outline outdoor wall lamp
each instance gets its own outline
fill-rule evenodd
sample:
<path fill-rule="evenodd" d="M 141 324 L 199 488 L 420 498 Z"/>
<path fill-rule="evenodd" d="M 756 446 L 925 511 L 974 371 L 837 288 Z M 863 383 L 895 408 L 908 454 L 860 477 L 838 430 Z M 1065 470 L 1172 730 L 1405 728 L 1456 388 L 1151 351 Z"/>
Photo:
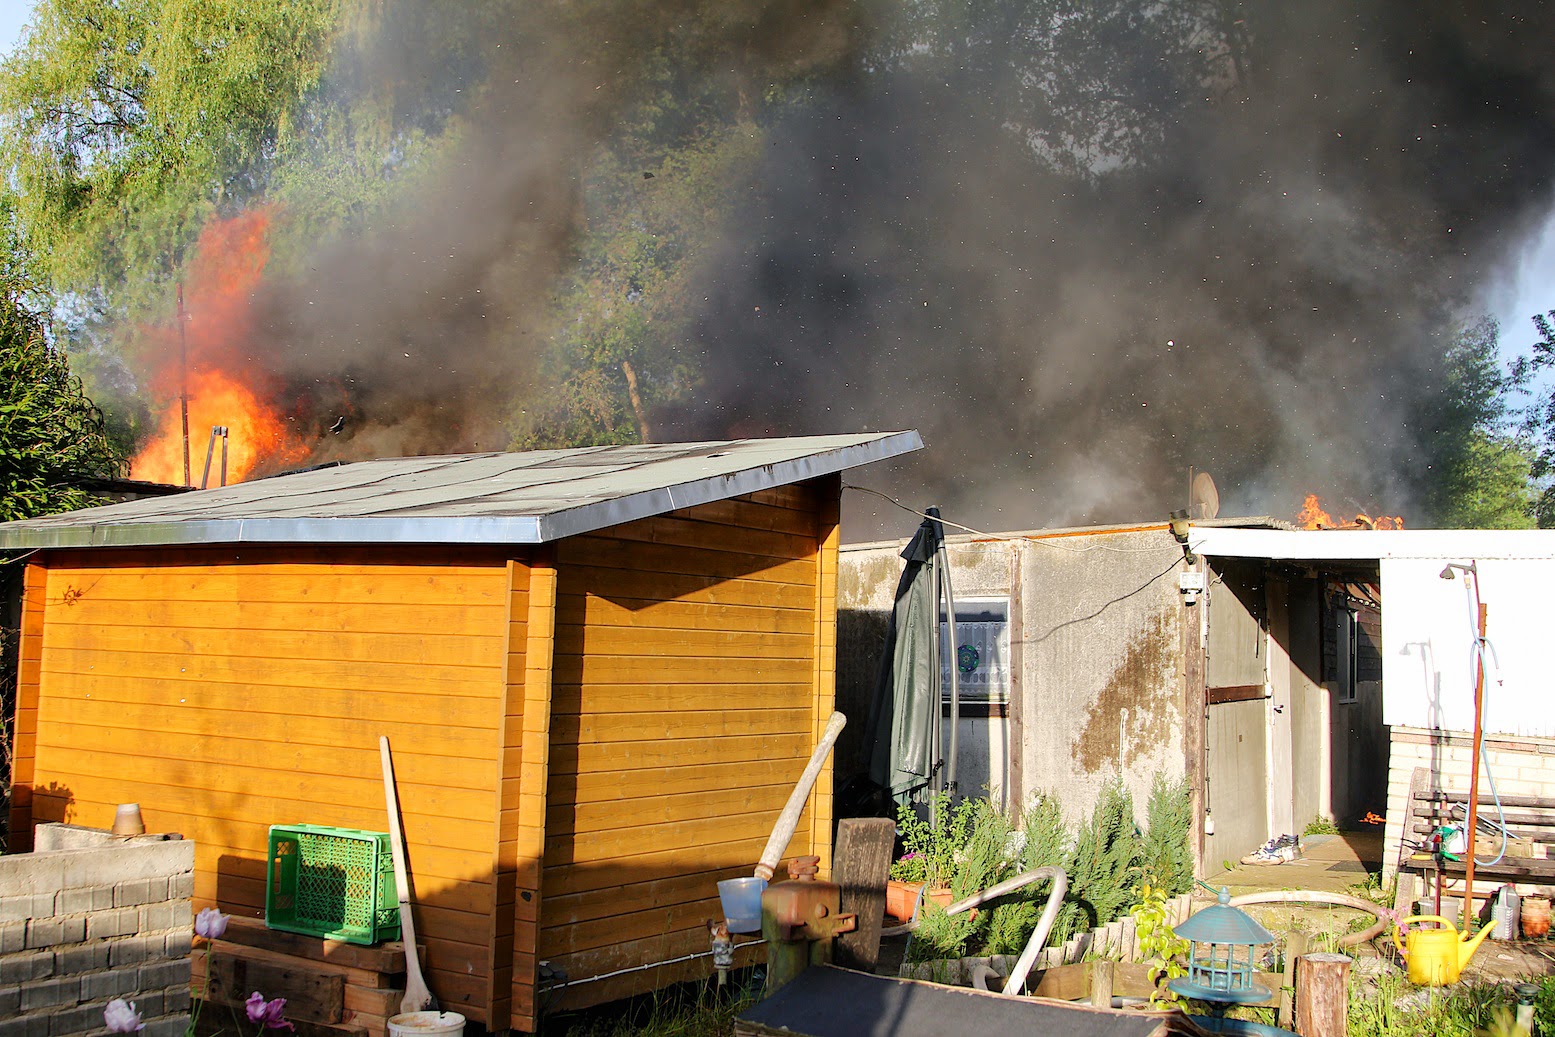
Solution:
<path fill-rule="evenodd" d="M 1190 524 L 1188 511 L 1184 509 L 1171 512 L 1169 518 L 1170 531 L 1182 548 L 1186 562 L 1191 565 L 1196 563 L 1196 558 L 1189 545 L 1189 538 Z"/>
<path fill-rule="evenodd" d="M 1452 580 L 1456 578 L 1455 570 L 1461 570 L 1467 574 L 1477 576 L 1477 568 L 1474 562 L 1466 564 L 1449 562 L 1439 574 L 1439 578 L 1446 580 Z"/>

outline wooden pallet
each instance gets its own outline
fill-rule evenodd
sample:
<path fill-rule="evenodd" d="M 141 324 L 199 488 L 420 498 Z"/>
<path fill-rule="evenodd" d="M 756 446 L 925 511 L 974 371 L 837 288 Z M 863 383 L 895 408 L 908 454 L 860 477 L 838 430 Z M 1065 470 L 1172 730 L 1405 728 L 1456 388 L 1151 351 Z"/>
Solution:
<path fill-rule="evenodd" d="M 297 1037 L 338 1037 L 343 1034 L 386 1037 L 388 1017 L 398 1013 L 405 986 L 405 945 L 397 941 L 367 947 L 267 929 L 261 920 L 231 917 L 224 939 L 191 953 L 194 993 L 205 992 L 206 1005 L 201 1014 L 201 1032 L 214 1032 L 230 1022 L 233 1007 L 241 1020 L 243 1003 L 256 989 L 268 999 L 286 997 L 285 1017 L 297 1026 Z"/>

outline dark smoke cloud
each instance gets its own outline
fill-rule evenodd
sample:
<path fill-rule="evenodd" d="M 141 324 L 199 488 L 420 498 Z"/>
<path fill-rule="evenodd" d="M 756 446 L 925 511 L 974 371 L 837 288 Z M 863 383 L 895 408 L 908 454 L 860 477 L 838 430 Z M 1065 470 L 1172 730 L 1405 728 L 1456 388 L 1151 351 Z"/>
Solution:
<path fill-rule="evenodd" d="M 1434 385 L 1446 325 L 1550 200 L 1552 75 L 1538 53 L 1551 17 L 1503 8 L 1322 4 L 1253 6 L 1243 13 L 1253 59 L 1233 88 L 1206 104 L 1184 106 L 1152 165 L 1081 186 L 1034 169 L 1024 145 L 966 96 L 944 96 L 926 76 L 865 77 L 834 109 L 783 125 L 770 155 L 770 206 L 733 231 L 702 331 L 714 375 L 701 402 L 677 418 L 681 435 L 714 434 L 731 426 L 776 432 L 919 426 L 931 450 L 887 474 L 859 474 L 915 504 L 938 502 L 986 529 L 1159 517 L 1185 502 L 1188 465 L 1219 475 L 1228 512 L 1293 515 L 1305 490 L 1321 491 L 1338 506 L 1402 510 L 1428 472 L 1413 414 Z M 897 532 L 911 521 L 863 497 L 849 504 Z"/>
<path fill-rule="evenodd" d="M 1555 80 L 1543 54 L 1555 16 L 1535 4 L 1318 3 L 1167 4 L 1247 47 L 1234 58 L 1200 41 L 1197 82 L 1102 39 L 1092 47 L 1104 80 L 1094 95 L 1136 100 L 1099 111 L 1098 126 L 1134 111 L 1148 161 L 1120 168 L 1118 154 L 1103 153 L 1089 179 L 1053 172 L 1063 153 L 1019 116 L 1036 110 L 1027 53 L 988 43 L 1029 27 L 1027 6 L 1003 4 L 946 59 L 892 44 L 888 11 L 847 4 L 597 5 L 574 18 L 523 11 L 482 65 L 465 148 L 393 224 L 321 249 L 305 282 L 276 288 L 268 309 L 299 384 L 350 385 L 365 454 L 502 446 L 506 400 L 527 381 L 548 287 L 576 223 L 579 165 L 630 106 L 636 59 L 665 34 L 694 33 L 692 52 L 708 76 L 811 71 L 814 100 L 773 125 L 749 209 L 732 214 L 720 249 L 703 257 L 697 344 L 706 380 L 690 402 L 653 418 L 659 439 L 798 434 L 919 427 L 930 447 L 920 456 L 854 477 L 984 529 L 1155 518 L 1184 503 L 1187 466 L 1215 472 L 1229 513 L 1293 514 L 1308 489 L 1335 503 L 1405 514 L 1428 471 L 1414 414 L 1433 388 L 1445 331 L 1549 204 Z M 912 521 L 865 497 L 849 500 L 853 536 L 903 532 Z"/>

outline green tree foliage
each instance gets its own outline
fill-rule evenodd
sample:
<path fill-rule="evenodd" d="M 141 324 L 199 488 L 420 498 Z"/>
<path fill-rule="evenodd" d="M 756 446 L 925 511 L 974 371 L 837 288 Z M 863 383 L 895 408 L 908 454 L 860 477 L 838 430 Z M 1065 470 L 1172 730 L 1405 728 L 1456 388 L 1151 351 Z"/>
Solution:
<path fill-rule="evenodd" d="M 994 0 L 914 0 L 901 6 L 875 59 L 882 65 L 927 71 L 962 96 L 983 98 L 989 116 L 1025 142 L 1039 160 L 1061 174 L 1084 179 L 1149 163 L 1180 139 L 1183 118 L 1190 108 L 1214 103 L 1244 80 L 1248 44 L 1244 21 L 1225 0 L 1169 0 L 1148 5 L 1119 0 L 1040 0 L 1020 4 Z"/>
<path fill-rule="evenodd" d="M 0 289 L 0 521 L 14 520 L 87 506 L 99 502 L 81 481 L 116 476 L 122 471 L 122 459 L 110 443 L 101 413 L 84 395 L 79 378 L 72 376 L 65 356 L 49 345 L 42 321 L 22 305 L 20 283 L 9 279 Z"/>
<path fill-rule="evenodd" d="M 301 110 L 323 74 L 338 5 L 329 0 L 39 0 L 28 35 L 0 71 L 0 100 L 9 115 L 0 134 L 0 148 L 11 174 L 9 188 L 38 276 L 57 298 L 71 295 L 79 304 L 119 313 L 133 312 L 172 277 L 207 218 L 261 193 L 280 152 L 299 131 Z"/>
<path fill-rule="evenodd" d="M 1194 880 L 1192 854 L 1187 834 L 1193 830 L 1190 788 L 1186 777 L 1173 780 L 1158 772 L 1153 782 L 1146 808 L 1146 827 L 1141 840 L 1140 855 L 1143 878 L 1152 886 L 1163 890 L 1167 898 L 1190 891 Z"/>
<path fill-rule="evenodd" d="M 1526 390 L 1531 370 L 1526 363 L 1504 368 L 1500 356 L 1498 322 L 1485 317 L 1455 330 L 1444 353 L 1441 382 L 1425 400 L 1416 423 L 1425 456 L 1420 481 L 1422 502 L 1431 525 L 1447 528 L 1527 528 L 1532 526 L 1533 490 L 1530 480 L 1536 456 L 1527 438 L 1518 432 L 1516 398 Z"/>

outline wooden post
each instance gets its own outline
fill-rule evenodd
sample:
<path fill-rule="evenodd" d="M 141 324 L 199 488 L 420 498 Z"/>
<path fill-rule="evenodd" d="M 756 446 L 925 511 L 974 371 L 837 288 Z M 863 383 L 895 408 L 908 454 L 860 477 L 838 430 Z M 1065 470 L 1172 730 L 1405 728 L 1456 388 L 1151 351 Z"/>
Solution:
<path fill-rule="evenodd" d="M 1093 1007 L 1111 1008 L 1114 982 L 1114 963 L 1109 960 L 1096 960 L 1091 963 L 1090 984 L 1090 1002 Z"/>
<path fill-rule="evenodd" d="M 1289 1029 L 1293 1019 L 1296 961 L 1308 951 L 1308 936 L 1304 931 L 1292 930 L 1287 935 L 1285 949 L 1282 987 L 1279 1000 L 1277 1023 L 1279 1027 Z"/>
<path fill-rule="evenodd" d="M 1312 953 L 1300 957 L 1297 962 L 1295 996 L 1295 1016 L 1296 1032 L 1303 1037 L 1346 1037 L 1347 1023 L 1348 976 L 1351 960 L 1348 956 L 1332 953 Z"/>
<path fill-rule="evenodd" d="M 842 913 L 854 913 L 857 917 L 856 929 L 839 937 L 836 952 L 837 963 L 841 966 L 873 973 L 878 961 L 888 875 L 896 836 L 894 821 L 883 818 L 842 819 L 838 824 L 833 880 L 841 887 L 840 904 Z"/>
<path fill-rule="evenodd" d="M 1476 683 L 1474 693 L 1474 726 L 1471 750 L 1471 771 L 1467 811 L 1465 870 L 1465 892 L 1463 900 L 1462 928 L 1467 931 L 1477 928 L 1477 920 L 1473 908 L 1477 829 L 1477 796 L 1483 735 L 1482 722 L 1484 674 L 1483 647 L 1485 643 L 1487 618 L 1487 606 L 1480 602 L 1477 609 L 1478 637 L 1476 648 Z M 1478 597 L 1477 573 L 1473 573 L 1475 592 Z"/>

